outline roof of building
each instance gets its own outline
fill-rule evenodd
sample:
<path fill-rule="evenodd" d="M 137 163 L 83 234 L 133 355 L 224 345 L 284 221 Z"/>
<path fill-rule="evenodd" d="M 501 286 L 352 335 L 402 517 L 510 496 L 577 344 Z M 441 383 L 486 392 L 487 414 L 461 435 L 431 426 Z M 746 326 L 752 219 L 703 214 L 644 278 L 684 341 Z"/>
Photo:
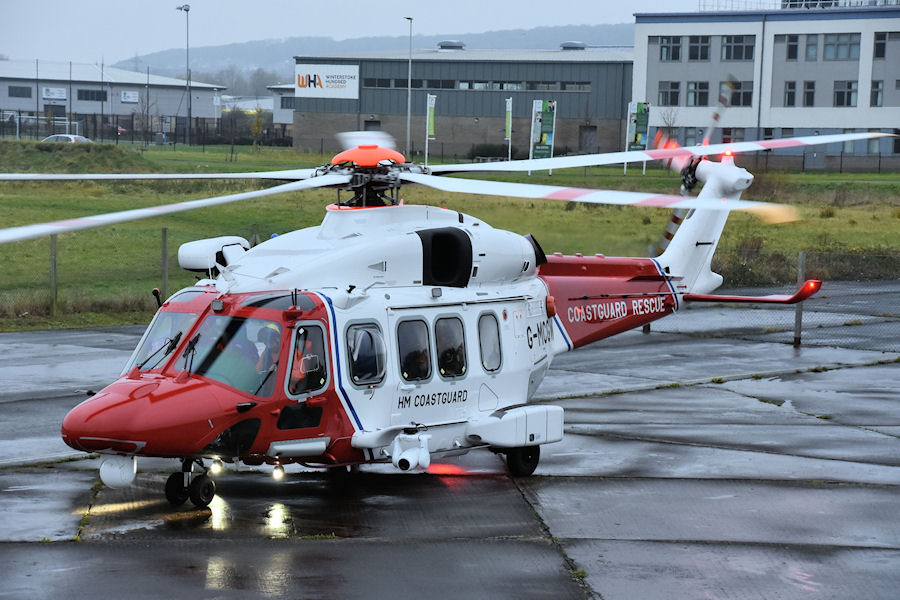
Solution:
<path fill-rule="evenodd" d="M 671 13 L 635 13 L 635 23 L 711 22 L 768 21 L 799 21 L 900 18 L 900 4 L 881 6 L 874 6 L 788 9 L 717 11 Z"/>
<path fill-rule="evenodd" d="M 129 71 L 113 67 L 86 63 L 74 63 L 51 61 L 0 60 L 0 78 L 47 81 L 69 81 L 85 83 L 104 83 L 134 85 L 146 85 L 148 81 L 147 73 Z M 149 74 L 149 83 L 153 86 L 164 86 L 185 87 L 185 80 Z M 191 81 L 191 88 L 224 89 L 224 86 Z"/>
<path fill-rule="evenodd" d="M 412 61 L 524 62 L 633 62 L 634 52 L 632 47 L 592 47 L 588 46 L 584 49 L 563 50 L 559 49 L 550 50 L 470 49 L 457 50 L 425 49 L 412 49 Z M 361 53 L 340 53 L 294 56 L 297 62 L 307 62 L 317 60 L 390 60 L 407 61 L 410 55 L 409 50 L 386 50 Z"/>

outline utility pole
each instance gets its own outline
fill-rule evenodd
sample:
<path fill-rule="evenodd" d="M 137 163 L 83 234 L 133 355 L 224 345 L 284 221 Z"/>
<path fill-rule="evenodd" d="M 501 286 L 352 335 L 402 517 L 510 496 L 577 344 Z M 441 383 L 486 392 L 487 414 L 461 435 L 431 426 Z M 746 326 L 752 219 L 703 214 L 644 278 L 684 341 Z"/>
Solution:
<path fill-rule="evenodd" d="M 187 124 L 185 142 L 188 147 L 191 143 L 191 119 L 192 121 L 191 107 L 190 71 L 189 62 L 189 18 L 190 4 L 179 5 L 176 9 L 184 12 L 186 19 L 186 85 L 187 107 Z"/>
<path fill-rule="evenodd" d="M 412 29 L 413 17 L 403 17 L 409 21 L 409 44 L 408 67 L 407 107 L 406 136 L 406 148 L 405 152 L 407 160 L 411 160 L 411 125 L 411 76 L 412 54 Z"/>

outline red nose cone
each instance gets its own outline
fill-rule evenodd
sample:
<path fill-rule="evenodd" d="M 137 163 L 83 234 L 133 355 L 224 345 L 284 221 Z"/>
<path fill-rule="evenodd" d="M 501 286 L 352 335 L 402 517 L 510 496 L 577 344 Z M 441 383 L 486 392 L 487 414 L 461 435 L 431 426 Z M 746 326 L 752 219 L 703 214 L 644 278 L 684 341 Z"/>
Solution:
<path fill-rule="evenodd" d="M 171 380 L 145 381 L 134 381 L 123 378 L 71 410 L 63 420 L 61 431 L 64 442 L 73 448 L 87 452 L 109 452 L 163 456 L 184 456 L 199 452 L 214 436 L 213 422 L 220 421 L 225 412 L 216 398 L 224 392 L 194 378 L 187 383 L 176 383 Z"/>

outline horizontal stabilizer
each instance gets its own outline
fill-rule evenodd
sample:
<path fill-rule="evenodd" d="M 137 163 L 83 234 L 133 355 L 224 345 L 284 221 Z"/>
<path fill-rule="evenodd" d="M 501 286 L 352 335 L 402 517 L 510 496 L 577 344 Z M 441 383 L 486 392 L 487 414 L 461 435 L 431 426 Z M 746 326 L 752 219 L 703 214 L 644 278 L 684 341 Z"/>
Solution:
<path fill-rule="evenodd" d="M 805 300 L 818 292 L 822 284 L 821 280 L 808 280 L 792 295 L 742 296 L 699 294 L 684 294 L 684 300 L 698 302 L 741 303 L 760 303 L 793 304 Z"/>

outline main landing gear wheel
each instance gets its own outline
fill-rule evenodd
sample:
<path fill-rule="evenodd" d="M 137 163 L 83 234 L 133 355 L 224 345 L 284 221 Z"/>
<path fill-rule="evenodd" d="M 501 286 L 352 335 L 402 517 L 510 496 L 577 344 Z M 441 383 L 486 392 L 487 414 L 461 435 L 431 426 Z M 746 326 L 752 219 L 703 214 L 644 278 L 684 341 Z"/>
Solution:
<path fill-rule="evenodd" d="M 189 495 L 188 488 L 184 486 L 184 473 L 180 472 L 176 472 L 171 474 L 166 481 L 164 490 L 166 498 L 172 506 L 176 507 L 182 505 L 188 499 Z"/>
<path fill-rule="evenodd" d="M 207 474 L 202 474 L 193 479 L 188 487 L 188 491 L 191 502 L 199 508 L 203 508 L 209 505 L 215 495 L 216 487 L 214 482 Z"/>
<path fill-rule="evenodd" d="M 519 447 L 509 449 L 506 453 L 508 470 L 514 476 L 519 477 L 523 477 L 532 475 L 538 465 L 540 457 L 540 446 L 536 445 L 535 446 Z"/>

